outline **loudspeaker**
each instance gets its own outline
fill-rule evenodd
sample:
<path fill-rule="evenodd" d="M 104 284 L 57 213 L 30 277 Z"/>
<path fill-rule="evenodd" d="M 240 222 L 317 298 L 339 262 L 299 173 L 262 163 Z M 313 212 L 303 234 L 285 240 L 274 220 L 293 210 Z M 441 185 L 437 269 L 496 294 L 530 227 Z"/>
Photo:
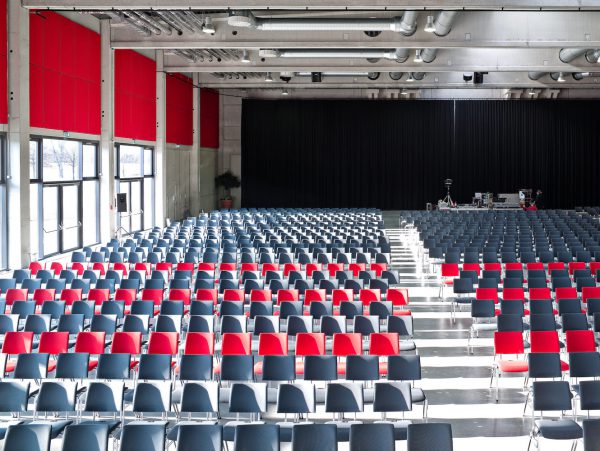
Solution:
<path fill-rule="evenodd" d="M 320 72 L 312 72 L 311 75 L 311 79 L 313 83 L 320 83 L 322 80 L 322 73 Z"/>
<path fill-rule="evenodd" d="M 128 212 L 127 199 L 127 194 L 125 193 L 118 193 L 117 196 L 117 212 L 122 213 Z"/>
<path fill-rule="evenodd" d="M 483 83 L 484 75 L 486 73 L 482 72 L 474 72 L 474 81 L 473 79 L 474 84 L 481 84 Z"/>

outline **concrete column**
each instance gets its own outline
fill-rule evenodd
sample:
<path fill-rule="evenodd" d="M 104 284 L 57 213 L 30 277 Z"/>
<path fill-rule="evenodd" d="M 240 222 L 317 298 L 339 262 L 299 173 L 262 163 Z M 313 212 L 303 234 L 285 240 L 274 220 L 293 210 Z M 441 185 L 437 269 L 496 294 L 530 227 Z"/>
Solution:
<path fill-rule="evenodd" d="M 29 17 L 29 11 L 21 7 L 21 1 L 8 1 L 8 110 L 9 114 L 8 125 L 7 182 L 8 200 L 8 266 L 12 269 L 27 266 L 31 260 L 30 235 L 30 189 L 29 166 Z"/>
<path fill-rule="evenodd" d="M 193 84 L 193 141 L 190 158 L 190 211 L 191 215 L 198 215 L 200 211 L 200 137 L 200 97 L 201 93 L 199 83 L 199 73 L 193 73 Z"/>
<path fill-rule="evenodd" d="M 111 38 L 110 19 L 102 19 L 100 23 L 101 47 L 101 125 L 100 148 L 101 167 L 100 184 L 100 243 L 105 243 L 115 236 L 116 228 L 115 186 L 114 125 L 114 93 L 113 89 L 114 83 L 114 52 L 111 46 Z"/>
<path fill-rule="evenodd" d="M 156 50 L 156 136 L 155 159 L 155 212 L 156 224 L 161 227 L 165 226 L 167 193 L 166 184 L 166 83 L 166 74 L 164 71 L 164 54 L 163 50 Z"/>

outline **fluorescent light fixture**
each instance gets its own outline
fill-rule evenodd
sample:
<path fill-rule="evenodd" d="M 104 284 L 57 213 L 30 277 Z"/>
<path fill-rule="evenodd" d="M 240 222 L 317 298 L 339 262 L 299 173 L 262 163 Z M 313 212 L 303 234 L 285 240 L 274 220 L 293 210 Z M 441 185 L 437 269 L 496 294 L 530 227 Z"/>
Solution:
<path fill-rule="evenodd" d="M 250 63 L 249 54 L 248 50 L 243 50 L 241 60 L 242 63 Z"/>
<path fill-rule="evenodd" d="M 286 89 L 282 89 L 281 95 L 284 96 L 288 96 L 289 94 L 288 90 Z"/>
<path fill-rule="evenodd" d="M 212 19 L 209 15 L 205 19 L 202 29 L 203 32 L 207 34 L 214 34 L 216 31 L 213 24 Z"/>
<path fill-rule="evenodd" d="M 402 89 L 400 95 L 403 96 L 408 96 L 409 94 L 409 93 L 406 89 Z"/>
<path fill-rule="evenodd" d="M 430 16 L 427 16 L 427 21 L 424 30 L 426 32 L 432 33 L 435 32 L 434 18 L 432 15 L 428 15 Z"/>
<path fill-rule="evenodd" d="M 423 62 L 423 60 L 421 54 L 421 50 L 417 48 L 413 62 L 419 63 Z"/>

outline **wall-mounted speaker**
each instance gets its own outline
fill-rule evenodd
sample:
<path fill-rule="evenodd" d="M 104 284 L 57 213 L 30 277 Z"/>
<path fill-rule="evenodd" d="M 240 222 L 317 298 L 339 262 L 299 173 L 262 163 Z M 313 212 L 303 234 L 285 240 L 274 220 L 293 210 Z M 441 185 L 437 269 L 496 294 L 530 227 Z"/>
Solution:
<path fill-rule="evenodd" d="M 125 193 L 118 193 L 117 196 L 117 212 L 121 213 L 125 213 L 128 212 L 127 198 L 127 194 Z"/>

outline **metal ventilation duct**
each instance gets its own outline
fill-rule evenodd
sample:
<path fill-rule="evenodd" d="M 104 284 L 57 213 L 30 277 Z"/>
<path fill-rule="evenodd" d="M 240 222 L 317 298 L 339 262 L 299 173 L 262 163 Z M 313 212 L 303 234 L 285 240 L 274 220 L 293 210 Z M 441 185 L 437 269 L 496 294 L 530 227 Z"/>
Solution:
<path fill-rule="evenodd" d="M 446 36 L 451 30 L 453 24 L 458 14 L 458 11 L 441 11 L 436 18 L 434 22 L 434 33 L 438 36 Z M 424 63 L 430 63 L 434 61 L 437 55 L 438 49 L 434 48 L 426 48 L 422 49 L 420 54 L 422 59 Z"/>
<path fill-rule="evenodd" d="M 387 59 L 402 62 L 406 61 L 409 53 L 408 49 L 402 49 L 397 49 L 263 49 L 259 50 L 259 56 L 266 58 L 353 58 L 376 59 Z"/>
<path fill-rule="evenodd" d="M 243 27 L 266 31 L 361 31 L 369 32 L 394 31 L 409 37 L 416 31 L 418 13 L 414 11 L 405 11 L 402 17 L 382 18 L 348 19 L 304 18 L 291 19 L 285 18 L 257 18 L 249 11 L 232 11 L 228 19 L 228 25 L 235 27 Z"/>

